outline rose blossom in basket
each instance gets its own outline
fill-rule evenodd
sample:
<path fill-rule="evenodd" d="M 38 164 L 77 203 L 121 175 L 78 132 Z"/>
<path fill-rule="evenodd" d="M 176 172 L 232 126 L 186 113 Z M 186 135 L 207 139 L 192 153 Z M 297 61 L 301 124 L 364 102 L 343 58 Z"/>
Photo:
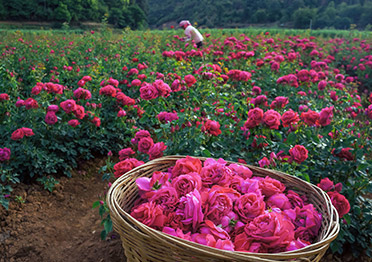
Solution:
<path fill-rule="evenodd" d="M 169 167 L 168 172 L 155 171 L 151 177 L 141 177 L 136 179 L 140 197 L 135 203 L 130 214 L 142 223 L 168 234 L 201 244 L 220 249 L 234 251 L 274 253 L 294 250 L 302 248 L 312 243 L 318 236 L 322 221 L 322 216 L 313 205 L 308 203 L 306 197 L 286 188 L 283 183 L 269 176 L 263 177 L 252 176 L 252 172 L 248 167 L 235 164 L 229 164 L 223 159 L 206 159 L 203 163 L 200 159 L 187 156 L 176 161 L 174 167 Z M 339 196 L 337 192 L 328 192 L 342 214 L 348 211 L 347 207 Z"/>

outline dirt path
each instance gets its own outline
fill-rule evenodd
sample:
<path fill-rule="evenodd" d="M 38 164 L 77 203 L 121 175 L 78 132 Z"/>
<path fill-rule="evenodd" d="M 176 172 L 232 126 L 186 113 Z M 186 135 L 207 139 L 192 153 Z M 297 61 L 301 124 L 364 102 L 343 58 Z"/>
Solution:
<path fill-rule="evenodd" d="M 104 190 L 106 183 L 101 182 L 101 176 L 94 170 L 90 174 L 84 171 L 76 172 L 71 179 L 61 178 L 54 192 L 50 193 L 38 185 L 19 185 L 15 191 L 15 195 L 20 195 L 25 200 L 25 204 L 13 203 L 8 212 L 0 208 L 0 262 L 17 261 L 59 262 L 112 261 L 125 261 L 120 239 L 105 241 L 100 240 L 100 233 L 102 229 L 100 225 L 101 220 L 97 209 L 92 210 L 92 203 L 97 200 Z M 101 166 L 96 163 L 97 168 Z"/>

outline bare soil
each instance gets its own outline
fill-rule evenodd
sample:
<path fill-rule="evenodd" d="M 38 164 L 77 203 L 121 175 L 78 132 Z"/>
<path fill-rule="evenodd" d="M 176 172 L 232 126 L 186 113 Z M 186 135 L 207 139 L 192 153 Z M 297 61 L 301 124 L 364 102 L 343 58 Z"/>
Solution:
<path fill-rule="evenodd" d="M 54 193 L 50 193 L 37 184 L 28 185 L 24 184 L 17 185 L 12 195 L 21 196 L 25 203 L 12 202 L 8 211 L 0 207 L 0 262 L 112 262 L 126 262 L 120 239 L 114 234 L 104 240 L 100 240 L 100 233 L 102 229 L 101 220 L 97 209 L 92 209 L 92 203 L 100 199 L 106 189 L 107 182 L 102 182 L 98 169 L 104 164 L 103 160 L 95 160 L 94 162 L 86 163 L 79 169 L 73 172 L 72 178 L 61 177 Z M 341 262 L 372 262 L 371 258 L 363 257 L 354 258 L 348 253 L 338 257 L 328 253 L 320 262 L 329 262 L 334 261 Z"/>

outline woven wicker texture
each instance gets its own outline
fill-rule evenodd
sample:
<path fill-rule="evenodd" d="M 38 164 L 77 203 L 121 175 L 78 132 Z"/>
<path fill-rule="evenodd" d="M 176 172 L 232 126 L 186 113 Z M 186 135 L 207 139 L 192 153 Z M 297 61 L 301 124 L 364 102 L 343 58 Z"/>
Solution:
<path fill-rule="evenodd" d="M 226 251 L 206 246 L 169 235 L 153 229 L 145 225 L 133 218 L 129 215 L 131 209 L 138 196 L 138 191 L 135 180 L 140 177 L 150 177 L 154 171 L 167 171 L 169 167 L 174 166 L 177 160 L 186 156 L 167 156 L 150 161 L 128 172 L 116 180 L 110 189 L 107 195 L 107 201 L 115 230 L 120 236 L 125 253 L 128 262 L 136 261 L 147 262 L 193 262 L 206 261 L 210 262 L 237 261 L 256 261 L 260 262 L 293 261 L 319 261 L 328 248 L 330 243 L 337 237 L 339 230 L 339 218 L 336 210 L 331 203 L 330 199 L 326 193 L 319 188 L 296 177 L 280 172 L 248 165 L 244 165 L 251 169 L 254 176 L 266 177 L 267 176 L 278 180 L 285 184 L 288 189 L 294 190 L 301 194 L 305 194 L 308 198 L 309 203 L 313 204 L 322 214 L 323 220 L 319 235 L 316 242 L 304 248 L 298 250 L 287 252 L 271 254 L 265 253 L 255 253 Z M 203 162 L 206 158 L 198 157 Z"/>

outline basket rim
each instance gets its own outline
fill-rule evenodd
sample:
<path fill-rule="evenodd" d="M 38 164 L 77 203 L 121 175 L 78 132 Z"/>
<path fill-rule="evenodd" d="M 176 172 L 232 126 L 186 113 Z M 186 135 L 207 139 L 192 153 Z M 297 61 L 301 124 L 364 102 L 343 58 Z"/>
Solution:
<path fill-rule="evenodd" d="M 131 179 L 131 175 L 149 166 L 154 165 L 165 160 L 170 161 L 175 161 L 187 157 L 184 155 L 170 155 L 148 161 L 144 164 L 133 169 L 124 174 L 115 181 L 111 186 L 107 194 L 107 203 L 111 214 L 112 213 L 122 222 L 130 224 L 123 218 L 125 217 L 143 231 L 151 234 L 161 241 L 165 242 L 166 240 L 179 243 L 193 249 L 198 249 L 204 252 L 213 253 L 213 255 L 226 255 L 226 254 L 241 258 L 263 259 L 262 261 L 273 261 L 264 259 L 274 257 L 278 259 L 297 258 L 302 255 L 309 256 L 318 254 L 324 249 L 328 249 L 329 244 L 336 238 L 340 230 L 339 217 L 336 208 L 333 206 L 329 197 L 323 190 L 316 186 L 295 176 L 279 171 L 226 160 L 225 161 L 230 164 L 237 164 L 246 166 L 252 170 L 255 176 L 255 171 L 269 172 L 273 175 L 288 176 L 306 185 L 319 194 L 324 197 L 331 212 L 329 217 L 330 219 L 326 234 L 320 240 L 305 247 L 296 250 L 276 253 L 258 253 L 238 251 L 233 251 L 223 250 L 183 239 L 172 235 L 167 234 L 152 228 L 140 222 L 134 218 L 122 208 L 115 197 L 117 190 L 122 186 L 126 179 Z M 189 156 L 203 161 L 209 158 L 216 159 L 211 157 L 207 157 Z"/>

